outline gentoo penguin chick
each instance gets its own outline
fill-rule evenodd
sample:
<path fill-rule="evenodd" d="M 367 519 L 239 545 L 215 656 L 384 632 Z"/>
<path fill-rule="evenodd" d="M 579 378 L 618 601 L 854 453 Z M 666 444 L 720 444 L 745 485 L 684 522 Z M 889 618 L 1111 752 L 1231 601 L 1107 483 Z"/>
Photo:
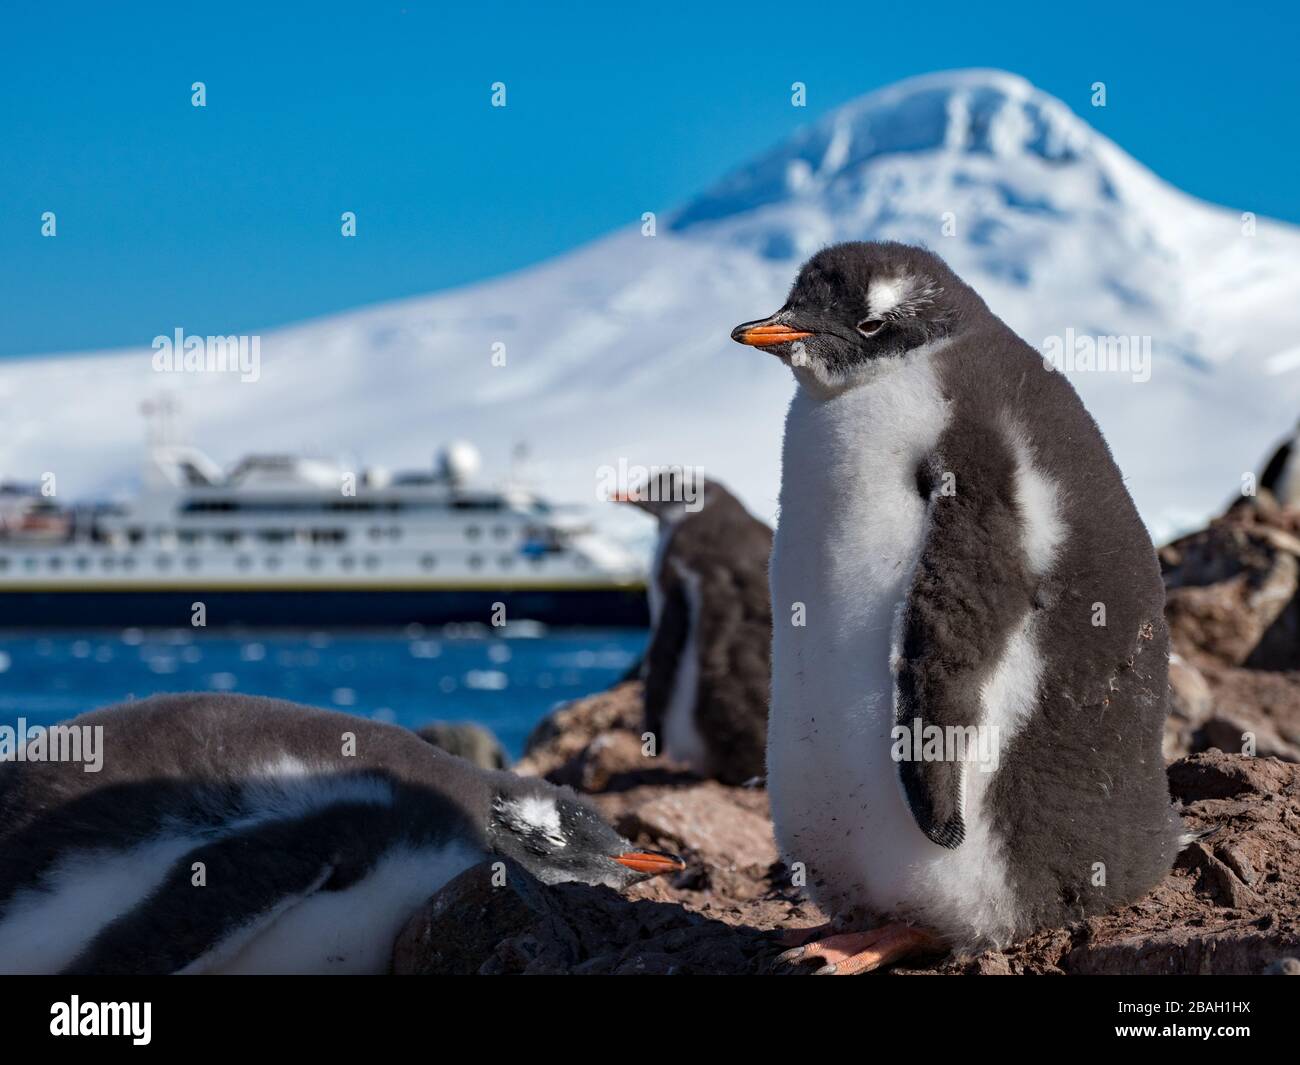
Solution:
<path fill-rule="evenodd" d="M 1069 382 L 989 311 L 979 296 L 932 253 L 894 243 L 850 243 L 824 249 L 803 266 L 784 306 L 770 318 L 737 326 L 732 338 L 771 352 L 792 368 L 798 385 L 785 424 L 780 515 L 770 570 L 775 633 L 767 779 L 777 838 L 787 864 L 802 863 L 813 898 L 839 922 L 863 912 L 889 922 L 866 932 L 825 936 L 785 956 L 823 958 L 826 972 L 860 973 L 921 949 L 971 950 L 993 946 L 1136 899 L 1171 868 L 1182 829 L 1170 803 L 1160 745 L 1166 709 L 1168 644 L 1157 558 L 1108 448 Z M 802 604 L 804 625 L 792 624 L 793 604 Z"/>
<path fill-rule="evenodd" d="M 480 768 L 489 769 L 509 769 L 509 759 L 499 741 L 488 729 L 471 722 L 436 722 L 416 730 L 417 734 L 427 742 L 450 754 L 463 758 Z"/>
<path fill-rule="evenodd" d="M 276 700 L 234 695 L 162 695 L 80 716 L 71 727 L 102 727 L 102 769 L 93 773 L 74 762 L 9 761 L 0 767 L 0 973 L 371 973 L 388 971 L 394 938 L 415 910 L 446 881 L 470 866 L 491 857 L 511 858 L 545 883 L 576 881 L 619 888 L 658 872 L 680 869 L 680 859 L 635 848 L 565 789 L 508 773 L 483 771 L 428 744 L 408 729 Z"/>
<path fill-rule="evenodd" d="M 764 774 L 770 670 L 771 617 L 767 574 L 772 531 L 749 513 L 722 484 L 669 469 L 619 498 L 652 514 L 658 522 L 658 539 L 648 590 L 652 635 L 644 661 L 645 729 L 659 738 L 661 753 L 705 776 L 738 785 Z"/>
<path fill-rule="evenodd" d="M 1300 424 L 1287 440 L 1282 442 L 1271 457 L 1259 479 L 1259 488 L 1269 490 L 1281 506 L 1288 507 L 1300 506 Z"/>

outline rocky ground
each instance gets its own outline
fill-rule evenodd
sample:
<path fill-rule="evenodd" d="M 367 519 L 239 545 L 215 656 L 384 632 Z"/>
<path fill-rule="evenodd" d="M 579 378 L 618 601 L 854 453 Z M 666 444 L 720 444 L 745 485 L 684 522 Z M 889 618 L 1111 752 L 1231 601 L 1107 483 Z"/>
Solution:
<path fill-rule="evenodd" d="M 935 957 L 895 967 L 892 974 L 1300 973 L 1300 735 L 1300 514 L 1280 512 L 1267 499 L 1237 507 L 1204 530 L 1161 549 L 1176 657 L 1172 671 L 1173 708 L 1166 737 L 1170 791 L 1190 829 L 1218 828 L 1184 851 L 1164 883 L 1136 904 L 1071 927 L 1044 931 L 1009 949 L 970 958 Z M 823 917 L 793 889 L 776 853 L 763 789 L 731 787 L 648 762 L 641 754 L 641 686 L 629 682 L 559 710 L 539 726 L 517 771 L 538 774 L 583 792 L 622 833 L 640 844 L 679 853 L 689 863 L 684 873 L 639 884 L 626 895 L 581 885 L 543 886 L 519 868 L 508 870 L 505 889 L 491 886 L 486 865 L 470 870 L 435 895 L 399 937 L 393 962 L 397 973 L 773 973 L 779 930 L 819 924 Z"/>
<path fill-rule="evenodd" d="M 1167 545 L 1159 552 L 1167 590 L 1167 615 L 1176 657 L 1171 669 L 1171 712 L 1166 735 L 1166 757 L 1213 748 L 1239 753 L 1248 738 L 1254 745 L 1254 753 L 1300 762 L 1300 507 L 1281 511 L 1267 494 L 1257 500 L 1241 503 L 1202 530 Z"/>

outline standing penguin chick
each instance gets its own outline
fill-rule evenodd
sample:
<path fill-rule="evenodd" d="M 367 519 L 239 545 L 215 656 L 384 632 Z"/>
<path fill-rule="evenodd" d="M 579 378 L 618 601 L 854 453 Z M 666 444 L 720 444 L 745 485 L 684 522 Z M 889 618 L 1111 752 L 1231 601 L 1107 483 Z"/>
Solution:
<path fill-rule="evenodd" d="M 737 326 L 732 338 L 771 352 L 792 367 L 798 386 L 786 419 L 779 521 L 771 567 L 773 611 L 783 619 L 795 600 L 806 604 L 805 626 L 776 625 L 767 779 L 777 837 L 787 863 L 804 862 L 813 898 L 834 917 L 867 911 L 891 922 L 863 933 L 827 936 L 788 953 L 786 958 L 821 956 L 827 972 L 864 972 L 926 947 L 971 950 L 993 946 L 1133 900 L 1154 886 L 1172 866 L 1182 829 L 1170 803 L 1160 745 L 1166 709 L 1168 642 L 1156 554 L 1101 434 L 1069 383 L 1014 333 L 936 255 L 897 243 L 851 243 L 825 249 L 803 266 L 784 307 L 770 318 Z"/>
<path fill-rule="evenodd" d="M 1259 487 L 1270 491 L 1279 503 L 1285 507 L 1300 506 L 1300 424 L 1296 430 L 1280 444 L 1271 457 L 1259 479 Z"/>
<path fill-rule="evenodd" d="M 102 729 L 100 772 L 86 772 L 79 761 L 0 763 L 0 973 L 377 973 L 387 971 L 395 937 L 416 909 L 451 877 L 489 857 L 511 858 L 545 883 L 576 881 L 620 888 L 647 876 L 683 868 L 679 859 L 633 847 L 567 790 L 502 771 L 485 771 L 443 752 L 404 728 L 276 700 L 236 695 L 164 695 L 80 716 L 63 728 Z"/>
<path fill-rule="evenodd" d="M 655 516 L 660 530 L 649 585 L 652 634 L 644 665 L 646 730 L 659 738 L 663 754 L 706 776 L 737 785 L 764 774 L 770 672 L 771 614 L 767 577 L 773 533 L 720 484 L 670 469 L 621 498 Z"/>

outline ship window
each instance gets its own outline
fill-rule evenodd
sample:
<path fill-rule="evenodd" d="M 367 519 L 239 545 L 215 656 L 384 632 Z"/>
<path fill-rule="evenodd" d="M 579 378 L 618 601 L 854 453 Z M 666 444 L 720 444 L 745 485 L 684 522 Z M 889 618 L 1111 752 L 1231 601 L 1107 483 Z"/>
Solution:
<path fill-rule="evenodd" d="M 388 533 L 389 537 L 394 540 L 400 539 L 402 535 L 402 529 L 396 525 L 389 528 Z"/>
<path fill-rule="evenodd" d="M 172 556 L 168 555 L 160 555 L 155 559 L 157 568 L 161 569 L 165 569 L 169 568 L 172 562 Z"/>
<path fill-rule="evenodd" d="M 272 555 L 265 558 L 264 563 L 268 569 L 277 569 L 281 563 L 280 557 Z"/>
<path fill-rule="evenodd" d="M 367 555 L 364 560 L 364 565 L 369 569 L 376 569 L 380 566 L 380 561 L 378 557 L 373 555 Z"/>
<path fill-rule="evenodd" d="M 9 559 L 6 557 L 0 556 L 0 570 L 4 570 L 8 569 L 9 565 Z"/>
<path fill-rule="evenodd" d="M 436 565 L 436 560 L 435 556 L 426 554 L 427 555 L 422 556 L 420 562 L 422 567 L 427 570 L 433 569 Z"/>
<path fill-rule="evenodd" d="M 141 543 L 145 535 L 144 530 L 140 528 L 132 528 L 127 531 L 127 538 L 130 543 L 134 545 Z"/>
<path fill-rule="evenodd" d="M 24 559 L 24 565 L 27 570 L 32 570 L 36 569 L 37 563 L 37 559 L 34 557 L 28 557 Z"/>
<path fill-rule="evenodd" d="M 124 569 L 129 570 L 134 569 L 137 560 L 132 556 L 125 556 L 121 561 Z"/>
<path fill-rule="evenodd" d="M 346 538 L 346 534 L 345 530 L 337 529 L 315 529 L 311 531 L 311 540 L 315 543 L 342 543 Z"/>
<path fill-rule="evenodd" d="M 499 559 L 499 564 L 501 568 L 508 569 L 512 567 L 514 559 L 511 555 L 506 555 L 502 554 Z"/>
<path fill-rule="evenodd" d="M 345 569 L 349 569 L 353 568 L 355 564 L 355 559 L 351 556 L 345 555 L 340 557 L 339 562 L 340 566 Z"/>
<path fill-rule="evenodd" d="M 100 560 L 101 567 L 104 569 L 112 569 L 116 561 L 113 555 L 105 555 Z"/>
<path fill-rule="evenodd" d="M 369 537 L 373 540 L 379 540 L 384 534 L 382 529 L 378 527 L 373 527 L 368 530 Z"/>
<path fill-rule="evenodd" d="M 574 563 L 577 568 L 582 569 L 586 569 L 589 567 L 590 561 L 586 556 L 579 554 L 574 554 Z"/>
<path fill-rule="evenodd" d="M 185 567 L 192 570 L 200 568 L 200 559 L 196 556 L 190 555 L 185 558 L 184 563 Z"/>
<path fill-rule="evenodd" d="M 75 565 L 77 569 L 82 570 L 89 568 L 90 564 L 90 559 L 84 556 L 80 556 L 75 559 Z M 4 568 L 1 565 L 0 568 Z"/>
<path fill-rule="evenodd" d="M 262 531 L 258 534 L 260 539 L 264 542 L 271 543 L 283 543 L 290 539 L 291 534 L 283 530 L 268 529 Z"/>
<path fill-rule="evenodd" d="M 181 507 L 182 512 L 227 512 L 237 510 L 239 505 L 230 500 L 204 500 L 190 502 Z"/>
<path fill-rule="evenodd" d="M 508 527 L 503 525 L 498 525 L 493 527 L 493 536 L 498 540 L 504 540 L 510 535 L 510 531 Z"/>
<path fill-rule="evenodd" d="M 239 569 L 244 570 L 248 569 L 251 565 L 252 561 L 250 557 L 246 555 L 239 555 L 236 560 L 236 564 Z"/>
<path fill-rule="evenodd" d="M 477 540 L 481 535 L 482 531 L 480 527 L 475 525 L 470 525 L 465 528 L 465 534 L 468 539 L 473 540 Z"/>
<path fill-rule="evenodd" d="M 189 545 L 197 543 L 201 538 L 200 532 L 193 530 L 183 530 L 178 533 L 178 538 L 180 543 Z"/>
<path fill-rule="evenodd" d="M 322 564 L 322 560 L 320 556 L 312 555 L 307 558 L 306 563 L 309 568 L 314 570 L 320 568 Z"/>
<path fill-rule="evenodd" d="M 241 539 L 241 533 L 237 530 L 224 530 L 216 533 L 218 541 L 225 544 L 233 544 L 238 543 Z"/>
<path fill-rule="evenodd" d="M 472 570 L 481 568 L 483 561 L 482 557 L 478 555 L 470 555 L 468 559 L 468 564 Z"/>
<path fill-rule="evenodd" d="M 63 558 L 56 556 L 50 556 L 47 561 L 48 565 L 51 570 L 60 570 L 62 567 Z"/>

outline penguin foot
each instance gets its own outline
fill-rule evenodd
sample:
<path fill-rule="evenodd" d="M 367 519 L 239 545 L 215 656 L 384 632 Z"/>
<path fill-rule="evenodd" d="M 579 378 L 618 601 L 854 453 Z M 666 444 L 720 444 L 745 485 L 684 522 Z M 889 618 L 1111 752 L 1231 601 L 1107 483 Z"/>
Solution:
<path fill-rule="evenodd" d="M 825 964 L 812 975 L 853 975 L 878 969 L 914 954 L 943 949 L 941 941 L 929 931 L 900 923 L 891 923 L 866 932 L 846 933 L 827 936 L 785 952 L 776 959 L 777 964 L 790 964 L 814 957 L 820 957 Z"/>
<path fill-rule="evenodd" d="M 838 930 L 838 926 L 833 922 L 828 922 L 821 924 L 802 928 L 786 929 L 780 932 L 777 937 L 777 942 L 782 946 L 793 948 L 806 945 L 815 940 L 832 935 Z"/>

